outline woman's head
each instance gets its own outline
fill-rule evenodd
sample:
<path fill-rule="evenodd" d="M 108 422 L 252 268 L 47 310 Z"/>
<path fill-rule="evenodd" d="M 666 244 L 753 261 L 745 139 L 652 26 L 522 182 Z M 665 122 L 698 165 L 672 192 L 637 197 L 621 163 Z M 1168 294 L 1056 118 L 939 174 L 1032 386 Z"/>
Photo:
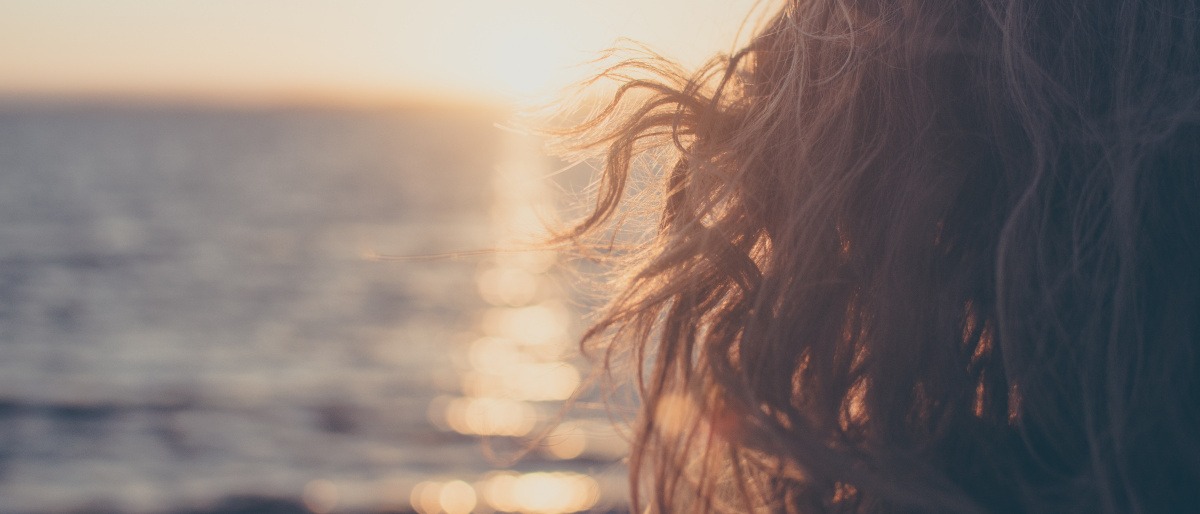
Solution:
<path fill-rule="evenodd" d="M 584 340 L 611 358 L 631 357 L 644 400 L 631 467 L 657 510 L 824 512 L 943 511 L 1155 511 L 1195 504 L 1200 473 L 1200 136 L 1200 2 L 1175 0 L 1046 2 L 1042 0 L 806 0 L 787 2 L 741 51 L 685 78 L 662 59 L 630 60 L 609 71 L 625 83 L 610 107 L 572 133 L 578 143 L 605 150 L 606 164 L 595 211 L 569 238 L 603 233 L 625 202 L 632 174 L 647 173 L 661 184 L 660 196 L 641 194 L 634 202 L 656 202 L 658 230 L 627 265 L 627 280 Z M 648 170 L 633 166 L 653 142 L 671 151 Z"/>

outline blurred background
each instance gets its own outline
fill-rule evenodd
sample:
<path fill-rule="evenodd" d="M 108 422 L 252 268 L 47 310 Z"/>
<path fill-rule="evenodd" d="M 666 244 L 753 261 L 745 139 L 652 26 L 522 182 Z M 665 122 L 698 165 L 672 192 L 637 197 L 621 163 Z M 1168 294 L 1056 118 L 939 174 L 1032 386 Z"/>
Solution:
<path fill-rule="evenodd" d="M 532 512 L 621 511 L 625 501 L 624 440 L 591 394 L 563 414 L 564 402 L 590 372 L 574 348 L 589 301 L 563 280 L 571 265 L 553 252 L 472 252 L 536 241 L 539 222 L 570 202 L 559 191 L 584 189 L 588 168 L 555 175 L 565 165 L 545 155 L 538 138 L 508 127 L 518 108 L 551 100 L 563 86 L 596 72 L 590 61 L 625 36 L 691 66 L 733 46 L 752 0 L 446 0 L 0 0 L 0 512 L 230 513 L 235 512 Z"/>

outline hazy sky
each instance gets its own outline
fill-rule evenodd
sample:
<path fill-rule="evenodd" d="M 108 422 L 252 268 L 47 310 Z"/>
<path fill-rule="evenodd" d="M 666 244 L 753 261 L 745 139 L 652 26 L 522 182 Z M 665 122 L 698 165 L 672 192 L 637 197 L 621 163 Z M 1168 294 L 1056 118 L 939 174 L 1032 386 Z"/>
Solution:
<path fill-rule="evenodd" d="M 713 51 L 728 50 L 755 0 L 109 0 L 0 0 L 0 94 L 86 94 L 212 97 L 254 99 L 322 97 L 389 98 L 406 95 L 513 97 L 548 91 L 583 72 L 573 65 L 584 62 L 625 35 L 694 65 Z"/>

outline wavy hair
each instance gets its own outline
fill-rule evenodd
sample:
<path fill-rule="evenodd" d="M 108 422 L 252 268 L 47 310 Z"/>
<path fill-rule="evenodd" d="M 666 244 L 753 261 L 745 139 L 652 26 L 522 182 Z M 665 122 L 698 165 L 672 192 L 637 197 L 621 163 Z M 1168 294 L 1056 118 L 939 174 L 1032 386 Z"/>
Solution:
<path fill-rule="evenodd" d="M 635 508 L 659 512 L 1167 512 L 1200 506 L 1200 16 L 1197 0 L 800 0 L 787 2 L 740 50 L 687 75 L 661 57 L 632 58 L 607 71 L 622 84 L 605 108 L 563 135 L 574 147 L 602 151 L 605 161 L 594 208 L 564 239 L 594 242 L 608 236 L 626 208 L 650 206 L 658 225 L 621 265 L 626 277 L 584 338 L 585 349 L 599 353 L 615 374 L 624 358 L 642 396 L 631 463 Z M 632 196 L 646 177 L 652 185 Z"/>

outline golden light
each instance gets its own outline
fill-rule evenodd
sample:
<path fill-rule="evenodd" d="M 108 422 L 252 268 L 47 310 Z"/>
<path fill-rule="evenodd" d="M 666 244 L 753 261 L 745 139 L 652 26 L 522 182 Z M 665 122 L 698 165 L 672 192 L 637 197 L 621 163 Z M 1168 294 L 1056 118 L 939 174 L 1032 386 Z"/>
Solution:
<path fill-rule="evenodd" d="M 555 459 L 568 460 L 585 456 L 592 459 L 612 461 L 616 461 L 628 455 L 629 451 L 629 440 L 622 436 L 612 424 L 606 420 L 575 420 L 561 423 L 543 440 L 540 450 L 545 456 Z"/>
<path fill-rule="evenodd" d="M 511 368 L 525 361 L 519 344 L 512 339 L 497 337 L 483 337 L 471 343 L 468 350 L 468 361 L 472 369 L 483 372 L 494 372 L 498 373 Z"/>
<path fill-rule="evenodd" d="M 481 491 L 486 502 L 498 511 L 537 514 L 558 514 L 584 511 L 596 505 L 600 496 L 599 484 L 589 476 L 569 472 L 555 473 L 538 472 L 525 474 L 519 474 L 508 472 L 499 472 L 485 479 L 482 484 Z"/>
<path fill-rule="evenodd" d="M 526 363 L 508 367 L 502 372 L 469 372 L 464 375 L 462 386 L 464 394 L 475 397 L 511 399 L 529 401 L 547 401 L 564 400 L 570 397 L 582 381 L 578 370 L 569 364 L 561 362 L 550 363 Z"/>
<path fill-rule="evenodd" d="M 474 511 L 478 505 L 478 497 L 473 486 L 461 480 L 454 480 L 446 482 L 428 481 L 417 484 L 412 490 L 410 496 L 410 501 L 412 508 L 421 514 L 468 514 Z"/>
<path fill-rule="evenodd" d="M 571 81 L 570 70 L 563 65 L 586 60 L 583 54 L 576 54 L 569 49 L 579 47 L 580 43 L 569 27 L 541 17 L 527 16 L 509 11 L 505 17 L 496 21 L 497 33 L 484 44 L 488 51 L 486 60 L 480 64 L 484 72 L 496 80 L 490 87 L 520 99 L 533 100 L 554 94 L 556 89 Z"/>
<path fill-rule="evenodd" d="M 476 506 L 476 495 L 472 486 L 462 481 L 456 480 L 443 484 L 440 489 L 438 496 L 439 503 L 441 510 L 447 514 L 469 514 Z"/>
<path fill-rule="evenodd" d="M 498 98 L 512 100 L 539 99 L 594 71 L 582 65 L 624 36 L 639 41 L 693 66 L 714 52 L 730 50 L 740 25 L 756 0 L 608 0 L 604 2 L 572 2 L 556 0 L 514 0 L 502 2 L 399 2 L 391 0 L 347 0 L 339 3 L 308 0 L 209 0 L 202 2 L 172 2 L 65 0 L 8 0 L 0 25 L 0 93 L 142 95 L 264 100 L 318 98 L 357 101 L 409 95 Z"/>
<path fill-rule="evenodd" d="M 506 245 L 518 247 L 543 240 L 550 234 L 547 228 L 554 225 L 554 206 L 547 201 L 531 200 L 523 203 L 498 203 L 490 209 L 491 216 L 498 226 L 502 226 L 504 232 L 501 236 L 501 242 Z"/>
<path fill-rule="evenodd" d="M 449 401 L 445 407 L 444 418 L 447 426 L 460 434 L 518 437 L 527 435 L 532 431 L 538 419 L 536 410 L 529 404 L 521 401 L 493 398 L 457 398 Z"/>
<path fill-rule="evenodd" d="M 481 326 L 488 335 L 509 338 L 531 345 L 543 345 L 564 344 L 567 337 L 568 314 L 566 308 L 556 303 L 548 302 L 534 306 L 518 308 L 495 308 L 487 310 L 484 314 Z"/>
<path fill-rule="evenodd" d="M 543 453 L 555 459 L 564 460 L 573 459 L 582 455 L 587 446 L 587 439 L 577 422 L 567 422 L 561 424 L 552 431 L 550 435 L 545 438 L 542 449 Z"/>
<path fill-rule="evenodd" d="M 510 472 L 496 472 L 482 482 L 481 491 L 487 503 L 497 510 L 508 512 L 516 512 L 522 507 L 515 499 L 512 494 L 518 474 Z"/>
<path fill-rule="evenodd" d="M 499 306 L 519 306 L 528 304 L 534 300 L 545 279 L 520 268 L 508 267 L 491 267 L 481 272 L 477 281 L 480 295 L 488 304 Z"/>
<path fill-rule="evenodd" d="M 549 271 L 559 259 L 557 253 L 551 250 L 539 250 L 537 251 L 525 251 L 509 253 L 497 254 L 494 258 L 497 267 L 514 268 L 519 269 L 532 274 L 540 274 Z"/>
<path fill-rule="evenodd" d="M 599 487 L 593 478 L 582 475 L 563 473 L 530 473 L 517 478 L 513 487 L 513 496 L 516 502 L 521 505 L 523 511 L 538 514 L 553 514 L 583 511 L 595 505 L 599 495 Z"/>
<path fill-rule="evenodd" d="M 429 481 L 417 484 L 413 489 L 410 496 L 410 501 L 411 505 L 418 513 L 425 514 L 435 514 L 440 511 L 440 498 L 441 484 L 437 482 Z"/>

